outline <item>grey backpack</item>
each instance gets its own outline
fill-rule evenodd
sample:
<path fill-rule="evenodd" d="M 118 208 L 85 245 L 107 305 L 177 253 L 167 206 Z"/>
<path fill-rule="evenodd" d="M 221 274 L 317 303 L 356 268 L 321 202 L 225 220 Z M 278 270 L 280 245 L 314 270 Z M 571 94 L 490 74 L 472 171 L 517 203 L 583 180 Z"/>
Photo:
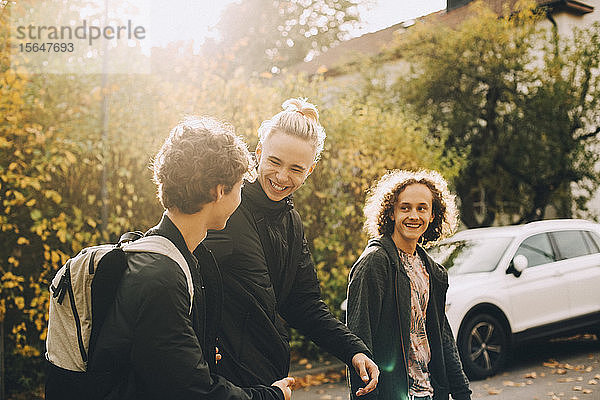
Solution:
<path fill-rule="evenodd" d="M 161 236 L 143 236 L 141 232 L 128 232 L 122 236 L 118 244 L 108 244 L 85 248 L 67 262 L 57 273 L 50 286 L 50 298 L 48 328 L 46 343 L 46 359 L 55 366 L 69 371 L 86 372 L 90 352 L 108 311 L 113 302 L 122 274 L 127 266 L 126 253 L 145 252 L 162 254 L 177 262 L 186 277 L 190 299 L 190 315 L 193 296 L 193 285 L 189 266 L 181 253 L 171 241 Z M 104 258 L 105 262 L 99 264 Z"/>

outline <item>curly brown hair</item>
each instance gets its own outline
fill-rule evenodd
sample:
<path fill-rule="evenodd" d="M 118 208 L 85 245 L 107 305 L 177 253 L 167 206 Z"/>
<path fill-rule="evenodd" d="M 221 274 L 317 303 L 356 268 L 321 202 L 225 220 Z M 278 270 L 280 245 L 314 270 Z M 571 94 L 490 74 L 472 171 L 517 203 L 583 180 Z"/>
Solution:
<path fill-rule="evenodd" d="M 364 228 L 371 238 L 383 235 L 393 235 L 395 223 L 392 218 L 399 195 L 406 187 L 412 184 L 424 184 L 429 188 L 432 194 L 432 206 L 433 220 L 426 231 L 420 239 L 422 244 L 435 241 L 451 235 L 455 230 L 457 225 L 458 213 L 455 201 L 455 196 L 449 192 L 447 182 L 438 172 L 429 170 L 410 171 L 404 170 L 396 170 L 387 172 L 371 189 L 364 207 L 365 221 Z"/>
<path fill-rule="evenodd" d="M 155 157 L 152 166 L 154 174 L 154 181 L 157 185 L 159 199 L 165 209 L 176 208 L 187 215 L 201 211 L 203 205 L 215 200 L 213 189 L 218 185 L 224 185 L 226 194 L 230 192 L 234 185 L 254 169 L 254 162 L 243 140 L 235 134 L 231 126 L 209 117 L 201 117 L 189 116 L 174 127 Z"/>

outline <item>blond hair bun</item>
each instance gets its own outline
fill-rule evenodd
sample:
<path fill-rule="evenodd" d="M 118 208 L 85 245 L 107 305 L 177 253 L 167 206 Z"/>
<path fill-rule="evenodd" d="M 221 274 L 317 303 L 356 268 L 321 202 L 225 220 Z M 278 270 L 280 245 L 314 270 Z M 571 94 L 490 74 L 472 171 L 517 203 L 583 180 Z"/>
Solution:
<path fill-rule="evenodd" d="M 293 98 L 287 100 L 282 104 L 282 108 L 287 111 L 295 111 L 317 123 L 319 122 L 319 115 L 316 106 L 310 103 L 304 98 Z"/>
<path fill-rule="evenodd" d="M 282 104 L 283 111 L 281 111 L 270 119 L 264 120 L 258 130 L 259 140 L 261 144 L 267 139 L 272 132 L 279 132 L 298 137 L 311 143 L 315 149 L 315 161 L 318 160 L 323 149 L 326 136 L 324 128 L 319 124 L 319 114 L 315 105 L 308 102 L 306 98 L 290 98 Z"/>

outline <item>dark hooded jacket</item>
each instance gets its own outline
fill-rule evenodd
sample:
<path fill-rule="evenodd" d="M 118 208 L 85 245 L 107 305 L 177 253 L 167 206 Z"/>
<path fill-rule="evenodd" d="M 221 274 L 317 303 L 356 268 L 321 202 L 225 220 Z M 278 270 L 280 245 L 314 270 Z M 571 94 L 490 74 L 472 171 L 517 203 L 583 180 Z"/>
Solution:
<path fill-rule="evenodd" d="M 371 240 L 352 268 L 349 279 L 347 321 L 348 327 L 362 339 L 372 351 L 373 356 L 381 371 L 377 388 L 373 392 L 358 398 L 366 400 L 408 400 L 408 382 L 407 359 L 410 343 L 410 281 L 398 254 L 397 249 L 391 237 L 385 236 Z M 455 341 L 445 315 L 445 304 L 448 281 L 447 271 L 433 260 L 419 245 L 416 250 L 423 261 L 429 275 L 430 297 L 426 313 L 426 331 L 431 353 L 431 359 L 428 367 L 434 392 L 434 400 L 447 400 L 450 393 L 455 400 L 470 400 L 469 383 L 462 369 Z M 352 370 L 350 375 L 352 399 L 356 399 L 355 392 L 362 385 L 359 377 Z"/>
<path fill-rule="evenodd" d="M 350 365 L 353 355 L 361 352 L 370 354 L 364 343 L 353 334 L 331 314 L 326 304 L 322 301 L 319 284 L 300 218 L 289 197 L 277 202 L 269 200 L 259 182 L 244 185 L 241 204 L 230 218 L 225 229 L 221 231 L 210 231 L 204 243 L 214 253 L 223 276 L 224 288 L 224 303 L 222 329 L 218 346 L 223 355 L 218 367 L 218 372 L 234 383 L 242 386 L 268 383 L 288 376 L 290 359 L 288 330 L 286 324 L 297 329 L 321 347 Z"/>
<path fill-rule="evenodd" d="M 208 250 L 201 244 L 196 251 L 201 257 L 200 264 L 187 248 L 183 236 L 165 214 L 159 225 L 149 231 L 146 235 L 161 235 L 172 241 L 184 256 L 191 270 L 194 287 L 194 294 L 191 316 L 189 312 L 189 294 L 185 276 L 176 262 L 163 255 L 147 253 L 132 253 L 128 255 L 128 264 L 118 288 L 114 304 L 107 316 L 101 331 L 90 362 L 89 370 L 95 378 L 93 397 L 107 399 L 279 400 L 283 400 L 283 393 L 279 388 L 265 386 L 243 389 L 210 372 L 215 369 L 215 354 L 216 332 L 220 317 L 222 298 L 221 278 L 214 259 Z"/>

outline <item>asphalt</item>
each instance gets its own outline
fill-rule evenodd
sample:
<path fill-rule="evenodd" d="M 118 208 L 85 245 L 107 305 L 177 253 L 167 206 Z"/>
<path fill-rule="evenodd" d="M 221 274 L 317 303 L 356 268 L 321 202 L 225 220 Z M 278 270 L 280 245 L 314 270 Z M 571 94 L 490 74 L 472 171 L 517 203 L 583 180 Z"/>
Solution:
<path fill-rule="evenodd" d="M 483 400 L 600 400 L 600 341 L 592 335 L 580 335 L 572 337 L 533 342 L 517 348 L 510 363 L 504 372 L 484 380 L 471 382 L 472 399 Z M 342 376 L 341 382 L 317 384 L 296 389 L 292 395 L 292 400 L 345 400 L 349 398 L 349 392 Z M 326 376 L 330 370 L 344 371 L 344 366 L 338 362 L 330 362 L 326 365 L 314 362 L 309 370 L 298 364 L 292 366 L 291 375 L 305 383 L 307 376 Z"/>

